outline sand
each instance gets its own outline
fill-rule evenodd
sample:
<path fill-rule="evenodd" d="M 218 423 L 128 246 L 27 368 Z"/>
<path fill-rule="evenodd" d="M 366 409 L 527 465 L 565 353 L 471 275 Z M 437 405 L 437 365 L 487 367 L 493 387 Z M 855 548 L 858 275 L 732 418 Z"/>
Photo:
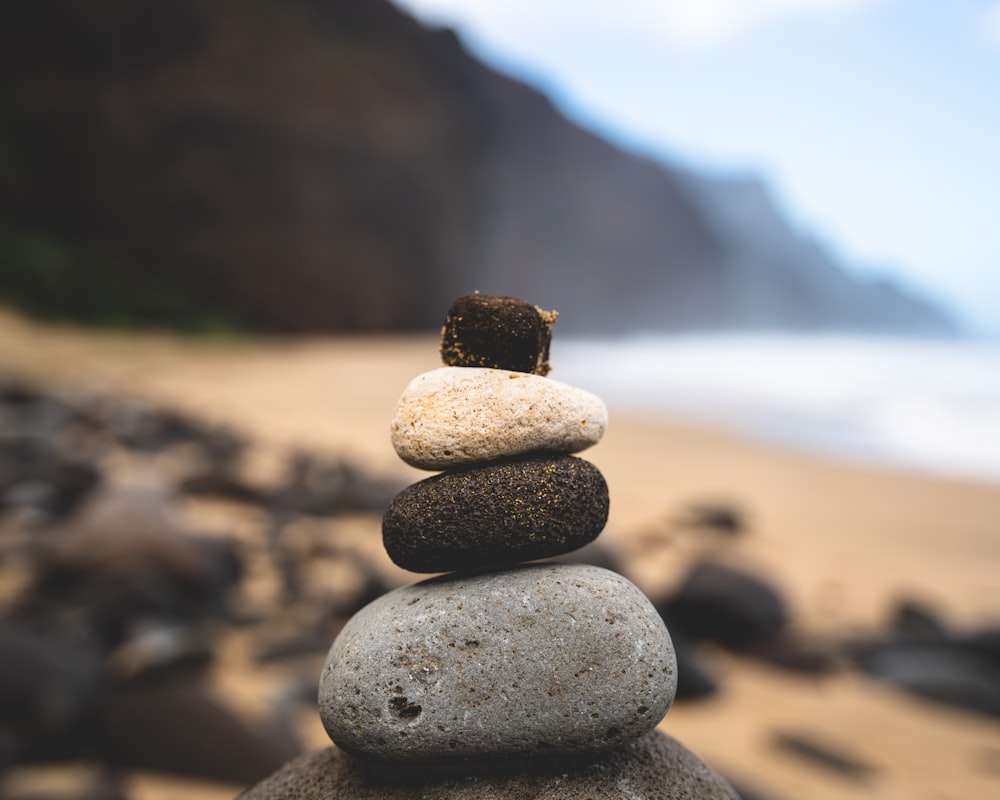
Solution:
<path fill-rule="evenodd" d="M 582 455 L 602 469 L 611 491 L 611 515 L 602 539 L 625 554 L 632 578 L 651 596 L 666 592 L 692 558 L 709 552 L 767 576 L 789 599 L 797 634 L 815 642 L 880 628 L 899 598 L 914 598 L 933 606 L 956 629 L 1000 619 L 1000 487 L 829 461 L 712 430 L 619 414 L 612 406 L 609 429 L 603 441 Z M 398 461 L 389 443 L 388 422 L 397 397 L 412 376 L 440 365 L 435 336 L 191 340 L 163 335 L 117 335 L 35 324 L 9 313 L 0 315 L 0 371 L 22 375 L 57 387 L 124 395 L 166 405 L 235 426 L 279 452 L 302 447 L 351 456 L 408 481 L 427 476 Z M 809 679 L 720 653 L 713 661 L 724 689 L 706 702 L 677 704 L 660 726 L 721 771 L 776 798 L 983 798 L 1000 796 L 1000 722 L 912 698 L 851 672 Z M 678 524 L 679 517 L 692 502 L 723 502 L 741 508 L 751 524 L 739 538 L 693 532 Z M 871 769 L 853 777 L 824 768 L 775 745 L 778 734 L 799 735 L 862 758 Z M 162 783 L 136 778 L 133 797 L 210 796 L 203 785 L 185 793 L 182 781 L 165 793 Z M 559 379 L 558 349 L 554 341 L 551 378 Z"/>

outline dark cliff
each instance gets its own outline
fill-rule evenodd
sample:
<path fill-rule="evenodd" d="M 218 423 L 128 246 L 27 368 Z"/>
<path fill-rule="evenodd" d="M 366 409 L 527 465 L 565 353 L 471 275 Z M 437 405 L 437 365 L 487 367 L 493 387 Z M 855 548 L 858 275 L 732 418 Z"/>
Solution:
<path fill-rule="evenodd" d="M 429 30 L 382 0 L 11 0 L 0 5 L 0 298 L 40 314 L 101 322 L 193 326 L 225 324 L 289 332 L 435 328 L 454 296 L 473 290 L 519 295 L 562 312 L 567 328 L 590 332 L 729 327 L 942 329 L 948 326 L 941 314 L 897 289 L 852 280 L 816 247 L 788 230 L 773 209 L 742 187 L 693 176 L 619 150 L 568 121 L 536 90 L 489 70 L 467 54 L 452 32 Z"/>

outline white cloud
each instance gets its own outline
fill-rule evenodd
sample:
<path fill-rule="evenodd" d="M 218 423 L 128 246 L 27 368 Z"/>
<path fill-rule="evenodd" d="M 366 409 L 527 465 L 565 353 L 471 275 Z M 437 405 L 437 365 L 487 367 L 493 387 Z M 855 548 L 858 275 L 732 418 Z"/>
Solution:
<path fill-rule="evenodd" d="M 664 3 L 653 0 L 628 0 L 627 4 L 639 17 L 643 17 L 673 44 L 696 48 L 718 45 L 744 37 L 790 17 L 844 12 L 870 3 L 874 0 L 668 0 Z"/>
<path fill-rule="evenodd" d="M 884 0 L 574 0 L 405 0 L 397 0 L 399 4 L 428 19 L 445 24 L 468 26 L 481 32 L 512 26 L 541 25 L 550 30 L 556 30 L 561 26 L 641 30 L 652 33 L 672 45 L 689 49 L 712 47 L 747 36 L 790 17 L 841 13 L 876 4 Z"/>

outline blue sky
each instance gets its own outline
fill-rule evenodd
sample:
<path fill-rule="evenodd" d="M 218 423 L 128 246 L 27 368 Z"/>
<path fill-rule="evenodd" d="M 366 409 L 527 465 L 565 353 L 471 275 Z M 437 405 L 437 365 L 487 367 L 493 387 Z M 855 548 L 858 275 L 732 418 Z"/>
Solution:
<path fill-rule="evenodd" d="M 714 172 L 754 172 L 763 176 L 792 222 L 824 241 L 850 269 L 893 276 L 940 300 L 980 331 L 1000 336 L 1000 0 L 397 0 L 397 4 L 429 23 L 452 25 L 479 58 L 542 89 L 571 117 L 628 148 Z"/>

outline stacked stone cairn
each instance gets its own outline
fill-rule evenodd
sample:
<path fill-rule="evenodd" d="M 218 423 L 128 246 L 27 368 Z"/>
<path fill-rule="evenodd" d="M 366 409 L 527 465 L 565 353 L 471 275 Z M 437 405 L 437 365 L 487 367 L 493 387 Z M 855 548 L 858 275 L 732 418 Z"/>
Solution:
<path fill-rule="evenodd" d="M 246 798 L 631 798 L 737 798 L 730 786 L 674 740 L 654 729 L 673 703 L 677 666 L 670 637 L 658 613 L 638 588 L 617 573 L 589 565 L 532 561 L 565 554 L 595 540 L 607 521 L 609 498 L 605 479 L 594 465 L 572 455 L 600 441 L 608 421 L 605 406 L 597 396 L 547 378 L 551 327 L 557 316 L 515 298 L 474 294 L 456 299 L 443 324 L 441 352 L 446 366 L 416 377 L 401 395 L 390 428 L 396 454 L 413 467 L 440 472 L 401 491 L 383 517 L 383 542 L 393 562 L 410 571 L 445 574 L 386 593 L 351 618 L 334 641 L 322 671 L 319 689 L 319 716 L 336 746 L 300 757 L 246 793 Z"/>

